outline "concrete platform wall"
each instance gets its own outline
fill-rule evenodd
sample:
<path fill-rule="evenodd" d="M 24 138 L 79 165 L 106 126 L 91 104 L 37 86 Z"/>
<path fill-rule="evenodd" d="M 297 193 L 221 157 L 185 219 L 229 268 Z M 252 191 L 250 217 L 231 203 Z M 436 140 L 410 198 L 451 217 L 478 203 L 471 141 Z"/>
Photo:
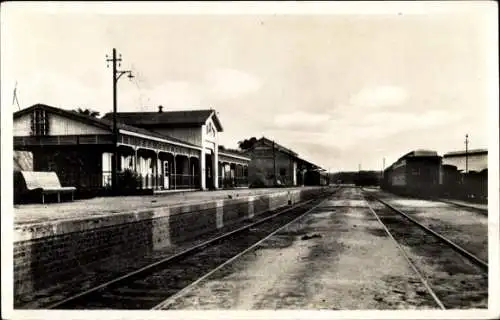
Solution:
<path fill-rule="evenodd" d="M 161 250 L 194 238 L 202 234 L 213 231 L 251 217 L 292 204 L 310 199 L 320 194 L 326 188 L 319 187 L 286 191 L 279 191 L 275 193 L 234 199 L 216 200 L 198 204 L 189 204 L 141 210 L 110 216 L 17 226 L 15 231 L 14 256 L 14 289 L 16 298 L 47 288 L 85 271 L 85 266 L 115 255 L 132 254 L 143 256 L 154 250 Z"/>

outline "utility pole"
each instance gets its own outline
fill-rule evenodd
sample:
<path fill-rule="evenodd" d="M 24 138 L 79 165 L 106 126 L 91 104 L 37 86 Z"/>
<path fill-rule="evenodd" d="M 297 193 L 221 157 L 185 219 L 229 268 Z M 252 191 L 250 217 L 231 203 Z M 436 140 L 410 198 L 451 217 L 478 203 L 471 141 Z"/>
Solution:
<path fill-rule="evenodd" d="M 468 138 L 468 134 L 466 134 L 465 137 L 465 149 L 466 147 L 465 152 L 465 172 L 468 173 L 468 141 L 469 143 Z"/>
<path fill-rule="evenodd" d="M 275 147 L 275 143 L 273 139 L 272 144 L 273 161 L 273 170 L 274 182 L 275 187 L 277 183 L 276 170 L 276 164 Z"/>
<path fill-rule="evenodd" d="M 113 194 L 117 195 L 117 172 L 119 164 L 118 143 L 118 132 L 116 115 L 117 111 L 117 83 L 119 79 L 123 74 L 127 74 L 129 79 L 133 78 L 132 72 L 129 70 L 125 70 L 123 71 L 117 70 L 117 62 L 119 67 L 121 67 L 121 54 L 117 58 L 117 53 L 115 48 L 113 48 L 112 55 L 110 59 L 107 54 L 106 57 L 107 67 L 109 67 L 109 62 L 112 62 L 112 68 L 113 100 L 113 150 L 112 173 L 112 186 Z"/>
<path fill-rule="evenodd" d="M 385 157 L 383 157 L 383 164 L 381 173 L 380 178 L 380 184 L 381 184 L 384 178 L 385 162 L 386 158 L 385 160 Z"/>

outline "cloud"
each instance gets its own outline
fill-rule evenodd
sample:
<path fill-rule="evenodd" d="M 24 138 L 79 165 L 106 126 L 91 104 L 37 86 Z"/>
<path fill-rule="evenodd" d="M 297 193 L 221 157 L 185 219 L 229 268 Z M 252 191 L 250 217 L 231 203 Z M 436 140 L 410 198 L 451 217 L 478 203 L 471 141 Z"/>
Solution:
<path fill-rule="evenodd" d="M 200 87 L 191 82 L 185 81 L 167 81 L 148 90 L 147 89 L 139 88 L 134 85 L 130 84 L 129 90 L 123 92 L 122 96 L 120 98 L 124 111 L 148 111 L 157 111 L 157 106 L 162 105 L 167 109 L 173 110 L 184 109 L 191 109 L 198 108 L 203 105 L 203 98 L 200 92 Z"/>
<path fill-rule="evenodd" d="M 276 129 L 288 129 L 296 131 L 321 131 L 325 129 L 329 124 L 330 120 L 330 115 L 325 113 L 312 113 L 300 111 L 296 112 L 276 115 L 273 123 Z"/>
<path fill-rule="evenodd" d="M 378 87 L 366 88 L 362 89 L 361 91 L 351 97 L 350 101 L 350 105 L 358 107 L 376 108 L 387 107 L 399 106 L 403 104 L 408 98 L 408 94 L 406 90 L 402 88 L 393 86 L 376 86 Z"/>
<path fill-rule="evenodd" d="M 233 99 L 257 91 L 261 85 L 258 78 L 248 73 L 239 70 L 218 68 L 212 70 L 206 75 L 205 84 L 207 92 L 211 97 L 222 99 Z"/>

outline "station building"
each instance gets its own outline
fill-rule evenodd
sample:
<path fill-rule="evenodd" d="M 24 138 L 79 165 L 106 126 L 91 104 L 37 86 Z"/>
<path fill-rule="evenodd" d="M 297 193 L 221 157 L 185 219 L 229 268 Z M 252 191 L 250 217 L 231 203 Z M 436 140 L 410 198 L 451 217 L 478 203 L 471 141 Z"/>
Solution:
<path fill-rule="evenodd" d="M 244 151 L 243 154 L 251 159 L 248 168 L 248 177 L 250 185 L 255 185 L 272 186 L 276 184 L 287 186 L 297 186 L 326 184 L 326 174 L 318 174 L 322 169 L 318 166 L 303 159 L 301 159 L 297 153 L 265 137 L 262 137 L 254 143 L 252 147 Z"/>
<path fill-rule="evenodd" d="M 248 165 L 251 159 L 243 155 L 219 149 L 218 137 L 223 128 L 215 110 L 166 111 L 160 106 L 157 112 L 146 112 L 117 113 L 118 141 L 117 145 L 119 157 L 118 171 L 131 170 L 140 176 L 140 188 L 154 190 L 197 189 L 219 189 L 221 182 L 228 178 L 232 180 L 232 186 L 248 187 Z M 76 112 L 42 104 L 37 104 L 14 113 L 14 151 L 30 152 L 32 159 L 32 171 L 56 171 L 62 185 L 73 186 L 82 189 L 99 189 L 111 186 L 111 166 L 114 154 L 112 114 L 107 114 L 101 119 Z"/>

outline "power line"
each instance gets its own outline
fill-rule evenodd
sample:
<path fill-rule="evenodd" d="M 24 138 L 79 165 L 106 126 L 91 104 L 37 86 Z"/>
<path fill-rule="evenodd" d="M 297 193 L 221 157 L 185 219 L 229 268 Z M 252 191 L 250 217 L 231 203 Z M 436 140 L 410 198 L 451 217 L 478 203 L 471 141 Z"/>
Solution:
<path fill-rule="evenodd" d="M 151 98 L 147 93 L 146 95 L 146 90 L 139 84 L 142 83 L 149 87 L 149 82 L 145 81 L 145 80 L 137 70 L 136 72 L 134 65 L 132 65 L 132 69 L 134 72 L 136 76 L 133 80 L 133 81 L 139 92 L 139 96 L 140 110 L 143 111 L 147 104 L 151 102 Z M 144 103 L 144 99 L 146 99 L 147 103 Z"/>

